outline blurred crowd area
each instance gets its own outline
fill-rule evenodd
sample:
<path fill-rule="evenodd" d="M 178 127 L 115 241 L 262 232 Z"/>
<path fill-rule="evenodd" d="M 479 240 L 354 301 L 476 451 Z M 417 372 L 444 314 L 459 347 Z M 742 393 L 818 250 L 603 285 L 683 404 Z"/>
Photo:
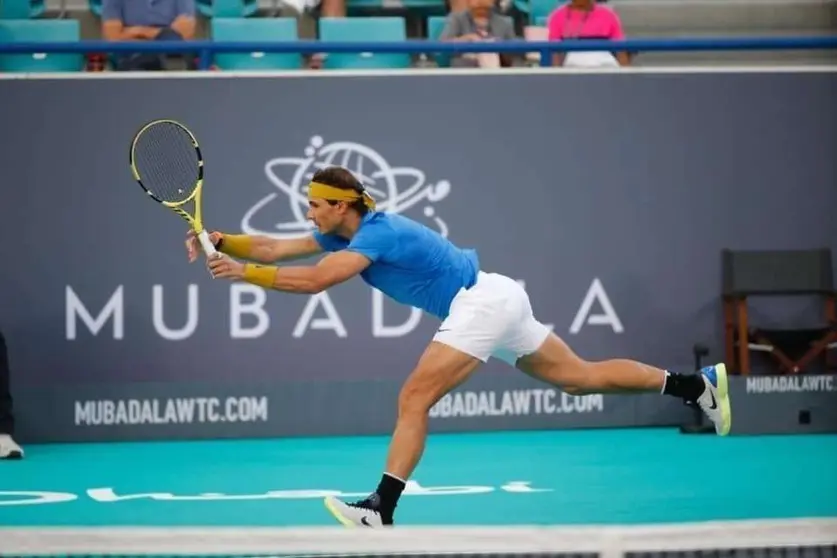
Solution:
<path fill-rule="evenodd" d="M 74 41 L 78 40 L 137 41 L 373 41 L 437 40 L 454 42 L 599 40 L 758 37 L 809 37 L 837 35 L 837 0 L 0 0 L 0 43 L 15 41 Z M 425 53 L 292 53 L 246 52 L 213 55 L 210 68 L 219 71 L 307 69 L 311 70 L 426 67 L 476 68 L 512 68 L 542 65 L 541 52 Z M 549 66 L 582 68 L 702 64 L 834 64 L 837 60 L 837 50 L 772 51 L 627 52 L 616 49 L 609 51 L 557 53 L 550 56 Z M 199 54 L 174 55 L 147 53 L 89 53 L 85 55 L 0 56 L 0 71 L 154 71 L 198 69 Z"/>

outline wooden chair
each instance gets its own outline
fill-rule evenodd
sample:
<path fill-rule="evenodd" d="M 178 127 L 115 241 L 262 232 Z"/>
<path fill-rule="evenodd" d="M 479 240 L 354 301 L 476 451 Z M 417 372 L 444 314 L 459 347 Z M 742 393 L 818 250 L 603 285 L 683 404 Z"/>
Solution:
<path fill-rule="evenodd" d="M 800 374 L 817 359 L 822 359 L 829 369 L 837 366 L 837 296 L 834 288 L 831 250 L 827 249 L 786 251 L 736 251 L 725 249 L 722 253 L 723 295 L 726 361 L 732 373 L 747 375 L 751 372 L 750 351 L 761 351 L 769 354 L 777 361 L 779 374 Z M 750 324 L 748 313 L 748 300 L 754 297 L 775 297 L 802 296 L 815 297 L 823 302 L 824 327 L 809 329 L 769 329 L 754 327 Z"/>

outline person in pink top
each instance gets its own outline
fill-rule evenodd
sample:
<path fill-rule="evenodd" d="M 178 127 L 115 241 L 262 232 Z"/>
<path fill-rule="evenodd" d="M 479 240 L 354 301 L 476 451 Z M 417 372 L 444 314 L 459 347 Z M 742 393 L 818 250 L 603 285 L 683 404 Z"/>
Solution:
<path fill-rule="evenodd" d="M 569 0 L 551 13 L 547 21 L 548 33 L 548 40 L 555 41 L 581 39 L 616 40 L 624 40 L 625 36 L 620 19 L 614 10 L 609 7 L 599 4 L 594 0 Z M 567 53 L 557 52 L 553 54 L 553 66 L 560 66 L 565 65 L 565 58 L 572 56 L 577 57 L 588 53 L 576 52 Z M 617 52 L 612 54 L 619 65 L 625 66 L 630 64 L 630 58 L 627 52 Z M 602 53 L 589 53 L 596 55 L 601 59 Z"/>

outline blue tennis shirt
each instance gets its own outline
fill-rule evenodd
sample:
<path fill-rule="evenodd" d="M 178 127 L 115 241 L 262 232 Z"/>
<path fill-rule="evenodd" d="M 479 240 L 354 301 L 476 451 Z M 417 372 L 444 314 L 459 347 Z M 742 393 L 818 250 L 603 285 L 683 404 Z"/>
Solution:
<path fill-rule="evenodd" d="M 362 279 L 368 284 L 400 303 L 418 308 L 443 320 L 447 317 L 452 301 L 461 288 L 469 288 L 475 284 L 479 266 L 478 256 L 474 250 L 459 248 L 434 230 L 401 215 L 370 211 L 363 217 L 360 227 L 351 240 L 336 235 L 314 232 L 314 236 L 324 251 L 331 252 L 347 249 L 362 254 L 372 262 L 361 274 Z"/>

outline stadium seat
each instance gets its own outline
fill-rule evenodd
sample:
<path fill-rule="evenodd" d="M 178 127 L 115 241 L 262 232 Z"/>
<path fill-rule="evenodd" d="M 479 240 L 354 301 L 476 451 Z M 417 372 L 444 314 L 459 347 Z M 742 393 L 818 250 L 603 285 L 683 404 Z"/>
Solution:
<path fill-rule="evenodd" d="M 78 20 L 70 19 L 41 19 L 37 20 L 0 20 L 0 42 L 74 42 L 80 40 L 80 26 Z M 0 72 L 69 72 L 82 71 L 85 63 L 84 55 L 80 53 L 56 54 L 34 53 L 26 54 L 0 55 Z"/>
<path fill-rule="evenodd" d="M 199 0 L 195 3 L 200 14 L 208 18 L 220 18 L 249 17 L 254 15 L 258 9 L 258 0 Z"/>
<path fill-rule="evenodd" d="M 513 0 L 514 7 L 520 12 L 527 15 L 530 24 L 535 24 L 539 17 L 546 18 L 553 11 L 563 4 L 563 0 Z"/>
<path fill-rule="evenodd" d="M 395 42 L 406 41 L 406 24 L 402 17 L 383 17 L 321 18 L 319 22 L 319 37 L 321 42 Z M 406 53 L 379 53 L 375 54 L 359 52 L 360 53 L 326 53 L 324 68 L 331 69 L 409 68 L 411 64 L 411 56 Z"/>
<path fill-rule="evenodd" d="M 427 38 L 430 40 L 439 40 L 441 34 L 444 29 L 447 18 L 447 16 L 429 16 L 427 19 Z"/>
<path fill-rule="evenodd" d="M 447 18 L 446 16 L 429 16 L 427 19 L 427 39 L 433 41 L 438 41 L 440 38 L 445 26 Z M 450 56 L 446 53 L 432 53 L 432 55 L 440 67 L 448 67 L 450 64 Z"/>
<path fill-rule="evenodd" d="M 45 11 L 45 4 L 44 0 L 0 0 L 0 19 L 27 19 L 40 17 Z"/>
<path fill-rule="evenodd" d="M 93 12 L 96 16 L 101 17 L 102 11 L 102 0 L 88 0 L 88 5 L 91 12 Z"/>
<path fill-rule="evenodd" d="M 233 41 L 294 41 L 298 40 L 297 27 L 297 20 L 293 18 L 214 18 L 211 22 L 212 39 L 216 42 Z M 214 55 L 215 64 L 222 70 L 257 70 L 280 69 L 299 69 L 302 65 L 302 56 L 297 53 L 219 53 Z"/>
<path fill-rule="evenodd" d="M 563 3 L 556 0 L 528 0 L 529 14 L 529 21 L 533 22 L 537 25 L 546 25 L 537 23 L 540 18 L 544 18 L 544 22 L 549 15 Z"/>

